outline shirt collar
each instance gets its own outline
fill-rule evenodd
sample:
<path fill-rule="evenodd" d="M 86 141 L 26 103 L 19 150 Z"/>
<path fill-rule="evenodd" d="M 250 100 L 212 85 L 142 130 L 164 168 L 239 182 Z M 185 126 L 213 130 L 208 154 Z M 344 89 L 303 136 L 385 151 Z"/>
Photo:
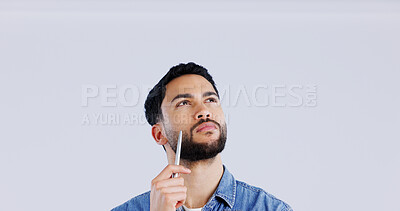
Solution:
<path fill-rule="evenodd" d="M 224 171 L 223 175 L 217 188 L 215 194 L 215 196 L 220 198 L 224 200 L 230 207 L 231 208 L 234 206 L 236 193 L 236 181 L 232 174 L 229 172 L 225 165 L 223 165 Z"/>

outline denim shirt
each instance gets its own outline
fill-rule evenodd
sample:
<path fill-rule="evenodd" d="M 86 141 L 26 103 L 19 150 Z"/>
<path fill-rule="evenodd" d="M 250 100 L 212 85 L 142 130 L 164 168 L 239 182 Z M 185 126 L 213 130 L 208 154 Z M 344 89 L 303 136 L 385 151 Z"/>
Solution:
<path fill-rule="evenodd" d="M 215 210 L 221 211 L 230 210 L 240 211 L 249 210 L 276 211 L 292 211 L 292 208 L 287 204 L 260 188 L 252 186 L 243 182 L 236 180 L 224 165 L 224 173 L 216 190 L 204 207 L 203 206 L 202 211 Z M 123 204 L 111 210 L 112 211 L 123 211 L 150 210 L 150 191 L 149 191 L 131 199 Z M 184 211 L 182 206 L 177 209 L 179 211 Z"/>

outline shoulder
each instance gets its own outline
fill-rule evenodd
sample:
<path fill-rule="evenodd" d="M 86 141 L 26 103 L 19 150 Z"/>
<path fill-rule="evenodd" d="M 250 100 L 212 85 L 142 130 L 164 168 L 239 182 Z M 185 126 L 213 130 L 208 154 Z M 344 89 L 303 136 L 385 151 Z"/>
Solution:
<path fill-rule="evenodd" d="M 288 204 L 277 198 L 273 195 L 267 192 L 263 189 L 255 186 L 250 185 L 242 181 L 236 180 L 236 187 L 236 203 L 242 204 L 246 200 L 248 204 L 245 206 L 252 206 L 253 210 L 267 210 L 292 211 L 292 208 Z"/>
<path fill-rule="evenodd" d="M 112 209 L 111 211 L 122 211 L 141 210 L 149 210 L 150 208 L 150 191 L 148 191 L 135 197 L 124 203 Z"/>

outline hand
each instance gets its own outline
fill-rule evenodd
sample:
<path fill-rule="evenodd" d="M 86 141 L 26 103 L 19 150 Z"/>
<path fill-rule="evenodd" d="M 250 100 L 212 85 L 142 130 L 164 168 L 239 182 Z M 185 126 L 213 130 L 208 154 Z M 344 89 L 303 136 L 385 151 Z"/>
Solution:
<path fill-rule="evenodd" d="M 184 185 L 184 179 L 181 177 L 171 178 L 173 173 L 179 173 L 188 174 L 192 171 L 180 165 L 167 165 L 160 173 L 158 176 L 153 179 L 151 183 L 150 206 L 150 211 L 174 211 L 178 208 L 183 205 L 186 199 L 186 193 L 187 189 Z"/>

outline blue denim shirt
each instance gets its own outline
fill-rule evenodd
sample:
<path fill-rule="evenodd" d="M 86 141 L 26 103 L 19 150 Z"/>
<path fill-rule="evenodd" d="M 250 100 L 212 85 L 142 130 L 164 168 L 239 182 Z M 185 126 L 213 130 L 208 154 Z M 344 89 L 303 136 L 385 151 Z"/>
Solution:
<path fill-rule="evenodd" d="M 260 188 L 252 186 L 243 182 L 236 180 L 224 165 L 224 173 L 216 190 L 210 199 L 202 209 L 202 211 L 215 210 L 221 211 L 230 210 L 242 211 L 247 210 L 278 211 L 292 211 L 292 208 L 287 204 Z M 123 204 L 111 210 L 113 211 L 123 211 L 150 210 L 150 191 L 149 191 L 131 199 Z M 177 209 L 179 211 L 184 211 L 182 206 Z"/>

